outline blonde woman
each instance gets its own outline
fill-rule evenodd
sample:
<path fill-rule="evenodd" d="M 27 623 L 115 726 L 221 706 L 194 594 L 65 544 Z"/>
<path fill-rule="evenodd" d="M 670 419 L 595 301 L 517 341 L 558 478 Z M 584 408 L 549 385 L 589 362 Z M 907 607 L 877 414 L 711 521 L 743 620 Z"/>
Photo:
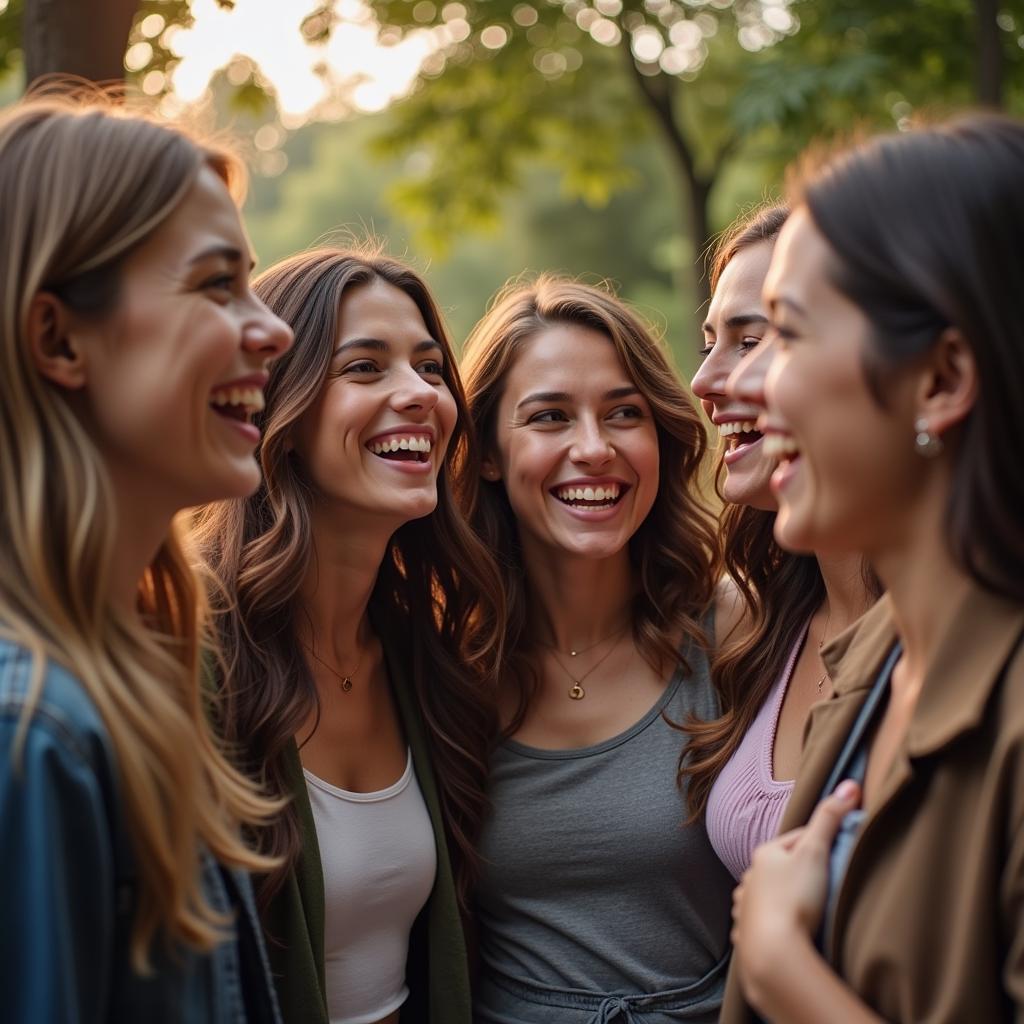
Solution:
<path fill-rule="evenodd" d="M 206 726 L 196 667 L 204 602 L 172 523 L 179 509 L 215 498 L 248 494 L 260 481 L 250 414 L 261 405 L 267 363 L 290 345 L 290 332 L 249 290 L 250 249 L 230 191 L 239 179 L 234 161 L 174 131 L 94 102 L 36 97 L 0 115 L 0 275 L 2 302 L 0 397 L 0 880 L 0 981 L 6 1022 L 179 1021 L 278 1021 L 244 869 L 265 870 L 274 863 L 251 853 L 239 838 L 239 826 L 257 824 L 274 811 L 216 750 Z"/>

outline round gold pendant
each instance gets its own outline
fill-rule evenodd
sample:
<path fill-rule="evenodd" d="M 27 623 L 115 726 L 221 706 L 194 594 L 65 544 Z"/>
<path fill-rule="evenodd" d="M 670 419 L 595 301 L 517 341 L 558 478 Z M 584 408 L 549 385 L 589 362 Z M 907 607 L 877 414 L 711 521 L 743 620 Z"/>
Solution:
<path fill-rule="evenodd" d="M 585 690 L 577 682 L 568 692 L 569 697 L 574 700 L 581 700 L 585 695 Z"/>
<path fill-rule="evenodd" d="M 341 689 L 346 693 L 352 691 L 353 684 L 351 678 L 346 676 L 343 679 L 341 683 Z"/>

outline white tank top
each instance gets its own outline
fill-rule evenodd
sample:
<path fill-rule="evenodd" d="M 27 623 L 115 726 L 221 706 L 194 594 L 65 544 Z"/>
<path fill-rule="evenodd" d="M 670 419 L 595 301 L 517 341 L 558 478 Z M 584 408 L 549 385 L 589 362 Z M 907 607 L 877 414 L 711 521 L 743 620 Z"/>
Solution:
<path fill-rule="evenodd" d="M 405 975 L 410 927 L 432 891 L 436 870 L 436 847 L 431 821 L 414 773 L 410 751 L 403 776 L 389 788 L 368 794 L 344 791 L 304 771 L 319 843 L 325 889 L 325 972 L 327 1007 L 331 1024 L 372 1024 L 401 1007 L 408 995 Z"/>

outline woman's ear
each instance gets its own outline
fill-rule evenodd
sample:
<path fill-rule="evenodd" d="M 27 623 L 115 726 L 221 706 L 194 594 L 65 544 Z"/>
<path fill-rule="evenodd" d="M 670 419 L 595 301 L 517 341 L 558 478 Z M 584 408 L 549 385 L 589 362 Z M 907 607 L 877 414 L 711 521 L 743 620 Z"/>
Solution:
<path fill-rule="evenodd" d="M 927 371 L 923 378 L 917 404 L 917 419 L 927 423 L 929 431 L 939 437 L 967 418 L 977 399 L 978 379 L 976 362 L 971 348 L 959 328 L 949 327 L 943 331 L 928 358 Z"/>
<path fill-rule="evenodd" d="M 87 379 L 85 358 L 83 348 L 72 327 L 72 317 L 60 299 L 48 292 L 38 292 L 29 305 L 27 324 L 29 350 L 35 367 L 44 378 L 61 387 L 70 390 L 79 390 L 85 386 Z"/>

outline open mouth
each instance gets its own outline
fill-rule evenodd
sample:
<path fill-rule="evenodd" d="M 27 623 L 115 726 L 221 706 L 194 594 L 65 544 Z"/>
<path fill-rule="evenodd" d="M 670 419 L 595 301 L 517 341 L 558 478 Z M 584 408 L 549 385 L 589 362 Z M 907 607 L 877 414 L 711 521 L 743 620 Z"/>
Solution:
<path fill-rule="evenodd" d="M 757 430 L 755 421 L 735 421 L 720 424 L 720 436 L 724 439 L 728 452 L 733 452 L 755 443 L 764 436 L 761 432 Z"/>
<path fill-rule="evenodd" d="M 777 459 L 780 463 L 793 462 L 800 454 L 800 448 L 790 435 L 772 432 L 766 435 L 763 447 L 764 452 L 766 456 Z"/>
<path fill-rule="evenodd" d="M 424 463 L 429 461 L 432 445 L 430 438 L 422 435 L 399 436 L 368 442 L 365 447 L 373 454 L 387 461 L 411 462 Z"/>
<path fill-rule="evenodd" d="M 211 394 L 209 405 L 213 411 L 222 417 L 245 423 L 250 423 L 254 415 L 266 408 L 262 389 L 252 386 L 215 389 Z"/>
<path fill-rule="evenodd" d="M 628 485 L 609 483 L 597 486 L 564 486 L 553 488 L 551 492 L 558 500 L 572 508 L 594 510 L 610 509 L 617 505 L 628 490 Z"/>

